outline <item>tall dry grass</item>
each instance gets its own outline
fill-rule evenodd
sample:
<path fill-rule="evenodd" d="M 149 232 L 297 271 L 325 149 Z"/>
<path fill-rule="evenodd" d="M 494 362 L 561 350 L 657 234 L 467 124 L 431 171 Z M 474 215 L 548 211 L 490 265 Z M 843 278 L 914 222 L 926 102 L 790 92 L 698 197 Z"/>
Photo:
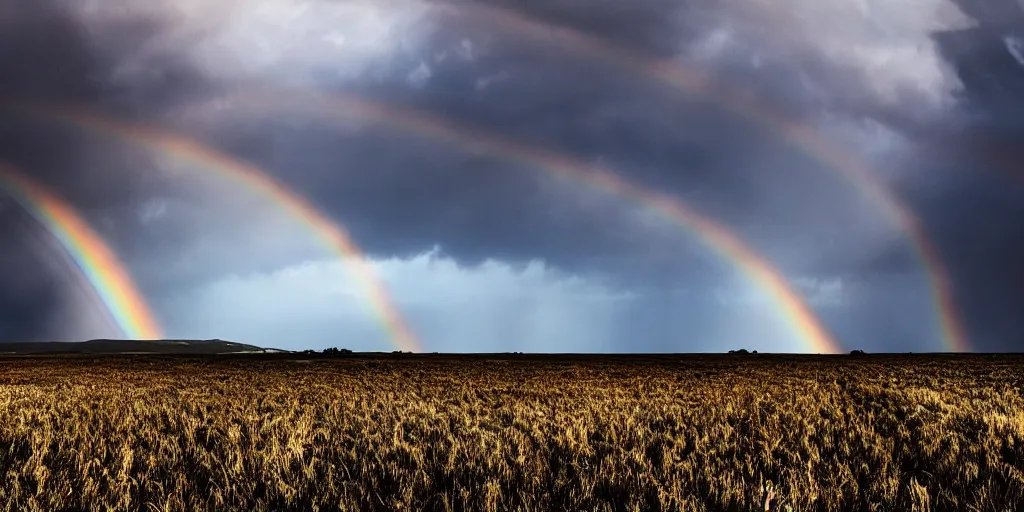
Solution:
<path fill-rule="evenodd" d="M 766 486 L 774 487 L 778 507 L 796 510 L 1024 510 L 1024 358 L 786 358 L 762 356 L 588 360 L 414 357 L 316 359 L 308 363 L 280 358 L 37 358 L 0 360 L 0 509 L 7 510 L 696 510 L 761 510 Z"/>

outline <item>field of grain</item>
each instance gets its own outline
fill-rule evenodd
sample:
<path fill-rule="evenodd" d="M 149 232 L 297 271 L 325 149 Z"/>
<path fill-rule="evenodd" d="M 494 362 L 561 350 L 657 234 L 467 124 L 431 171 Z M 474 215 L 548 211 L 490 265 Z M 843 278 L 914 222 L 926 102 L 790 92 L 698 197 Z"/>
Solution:
<path fill-rule="evenodd" d="M 778 510 L 1023 510 L 1024 501 L 1024 358 L 1013 356 L 877 356 L 791 357 L 751 355 L 586 358 L 399 356 L 333 357 L 49 357 L 0 359 L 0 510 L 25 510 L 763 510 L 766 496 Z"/>

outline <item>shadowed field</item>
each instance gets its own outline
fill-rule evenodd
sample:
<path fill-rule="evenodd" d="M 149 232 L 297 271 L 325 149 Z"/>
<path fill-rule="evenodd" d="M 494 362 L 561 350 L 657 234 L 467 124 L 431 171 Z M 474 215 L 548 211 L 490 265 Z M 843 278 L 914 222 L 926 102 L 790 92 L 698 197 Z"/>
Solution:
<path fill-rule="evenodd" d="M 251 356 L 73 356 L 0 359 L 0 507 L 4 510 L 307 510 L 763 510 L 767 486 L 774 487 L 775 507 L 797 510 L 1021 510 L 1024 500 L 1024 356 L 664 356 L 598 357 L 358 355 L 339 357 Z"/>

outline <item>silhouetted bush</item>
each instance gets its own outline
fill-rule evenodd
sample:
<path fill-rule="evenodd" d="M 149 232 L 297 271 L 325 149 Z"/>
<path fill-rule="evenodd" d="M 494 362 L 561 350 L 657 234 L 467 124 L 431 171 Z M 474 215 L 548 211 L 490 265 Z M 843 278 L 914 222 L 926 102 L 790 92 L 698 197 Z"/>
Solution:
<path fill-rule="evenodd" d="M 731 354 L 749 354 L 749 351 L 745 349 L 739 349 L 737 350 L 729 350 L 728 353 Z"/>
<path fill-rule="evenodd" d="M 336 347 L 331 347 L 323 350 L 322 354 L 326 355 L 330 355 L 334 356 L 338 355 L 353 354 L 352 350 L 348 349 L 340 349 Z"/>
<path fill-rule="evenodd" d="M 852 350 L 850 353 L 850 355 L 857 356 L 861 356 L 865 355 L 865 352 L 862 350 Z"/>

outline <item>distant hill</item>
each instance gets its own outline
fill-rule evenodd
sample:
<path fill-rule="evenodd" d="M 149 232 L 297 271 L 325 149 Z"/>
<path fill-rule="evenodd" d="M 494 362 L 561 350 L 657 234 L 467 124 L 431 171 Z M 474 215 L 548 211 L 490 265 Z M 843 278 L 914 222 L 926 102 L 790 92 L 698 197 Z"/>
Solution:
<path fill-rule="evenodd" d="M 0 342 L 0 354 L 215 354 L 283 352 L 275 349 L 266 349 L 257 346 L 221 340 L 159 340 L 153 341 L 100 339 L 81 342 Z"/>

